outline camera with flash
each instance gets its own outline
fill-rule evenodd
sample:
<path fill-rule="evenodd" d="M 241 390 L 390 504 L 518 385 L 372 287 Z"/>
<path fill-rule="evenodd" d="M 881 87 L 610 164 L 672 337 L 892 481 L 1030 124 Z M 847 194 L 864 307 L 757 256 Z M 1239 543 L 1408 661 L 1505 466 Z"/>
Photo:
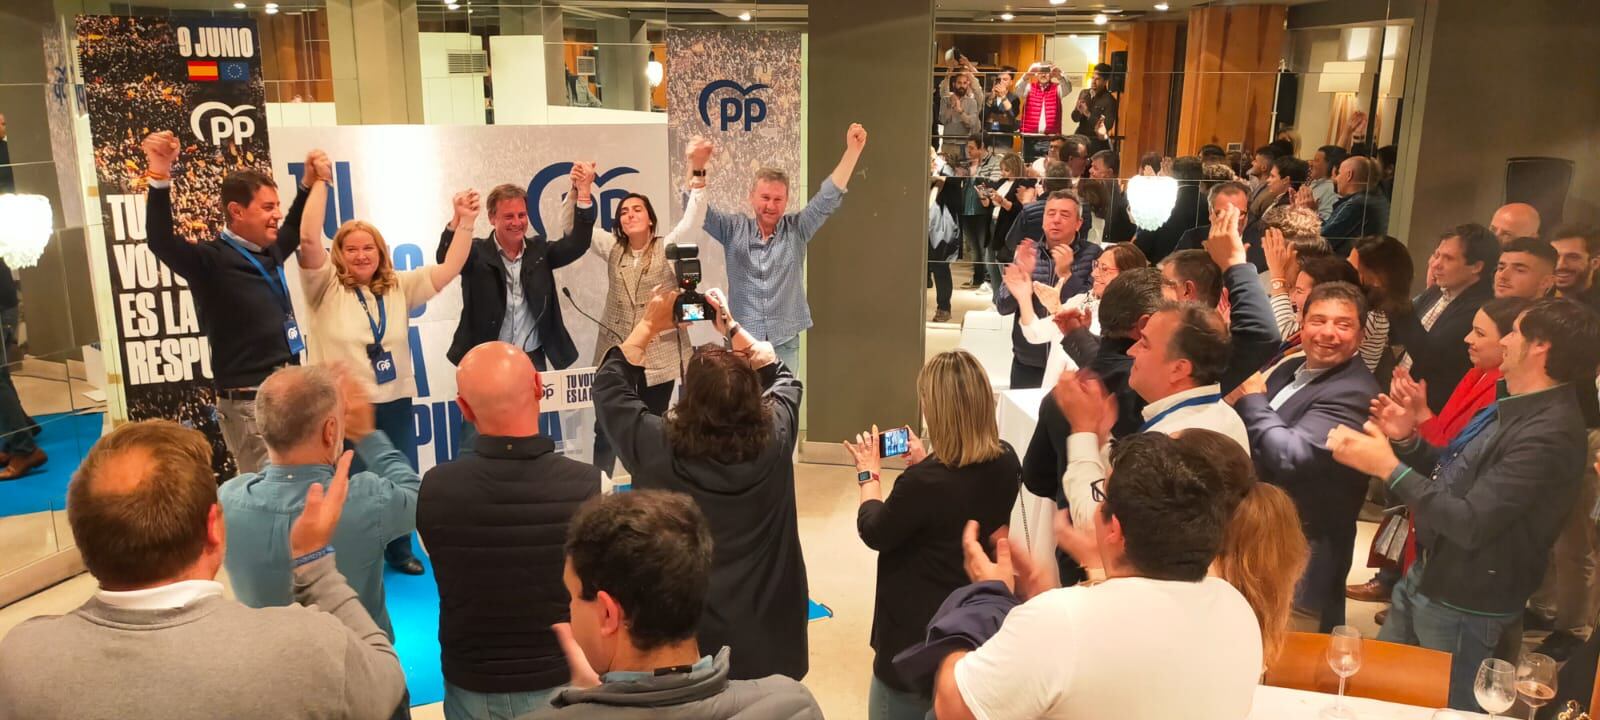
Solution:
<path fill-rule="evenodd" d="M 702 277 L 701 266 L 698 256 L 698 247 L 694 244 L 669 244 L 664 248 L 666 260 L 672 262 L 678 287 L 681 291 L 673 306 L 673 316 L 676 322 L 683 323 L 703 321 L 708 319 L 708 304 L 703 294 L 697 289 Z"/>

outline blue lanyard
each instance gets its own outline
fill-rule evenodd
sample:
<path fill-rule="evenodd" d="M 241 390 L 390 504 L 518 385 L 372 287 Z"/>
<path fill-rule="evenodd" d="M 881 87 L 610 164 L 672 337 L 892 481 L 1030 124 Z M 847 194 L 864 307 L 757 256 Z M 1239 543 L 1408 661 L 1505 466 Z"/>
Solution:
<path fill-rule="evenodd" d="M 224 233 L 221 239 L 246 259 L 269 285 L 285 314 L 292 316 L 293 312 L 286 283 L 281 265 L 276 267 L 277 273 L 276 279 L 267 272 L 261 263 L 250 252 L 230 238 Z"/>
<path fill-rule="evenodd" d="M 387 323 L 386 304 L 381 297 L 375 294 L 375 298 L 379 309 L 379 320 L 374 322 L 362 289 L 357 287 L 355 291 L 364 311 L 364 315 L 368 321 L 374 337 L 374 344 L 380 344 L 386 332 Z"/>
<path fill-rule="evenodd" d="M 1455 461 L 1465 450 L 1467 445 L 1485 430 L 1491 422 L 1497 418 L 1498 400 L 1478 411 L 1469 422 L 1448 444 L 1436 464 L 1435 477 L 1445 468 Z"/>
<path fill-rule="evenodd" d="M 1215 403 L 1221 400 L 1221 394 L 1209 394 L 1184 400 L 1161 412 L 1154 417 L 1146 421 L 1140 428 L 1139 432 L 1145 432 L 1176 411 L 1189 407 Z"/>

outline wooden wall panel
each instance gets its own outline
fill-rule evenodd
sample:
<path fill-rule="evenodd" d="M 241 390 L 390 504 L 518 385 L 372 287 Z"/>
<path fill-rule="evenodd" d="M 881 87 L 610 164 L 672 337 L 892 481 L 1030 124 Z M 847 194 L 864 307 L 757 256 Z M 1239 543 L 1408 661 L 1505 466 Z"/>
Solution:
<path fill-rule="evenodd" d="M 1286 7 L 1281 5 L 1250 5 L 1246 6 L 1215 6 L 1193 9 L 1189 15 L 1184 89 L 1177 150 L 1181 154 L 1193 154 L 1204 144 L 1242 143 L 1247 152 L 1271 140 L 1271 114 L 1278 64 L 1282 53 Z"/>
<path fill-rule="evenodd" d="M 1179 34 L 1185 27 L 1181 21 L 1167 22 L 1142 22 L 1134 24 L 1129 40 L 1128 74 L 1126 88 L 1120 103 L 1121 114 L 1119 131 L 1124 137 L 1120 150 L 1122 175 L 1137 174 L 1136 164 L 1140 155 L 1146 152 L 1165 153 L 1168 136 L 1168 115 L 1173 104 L 1181 98 L 1174 98 L 1171 89 L 1172 72 L 1175 65 Z"/>
<path fill-rule="evenodd" d="M 322 10 L 309 10 L 295 15 L 279 14 L 257 16 L 262 59 L 263 79 L 267 82 L 266 98 L 268 102 L 292 102 L 297 95 L 304 102 L 333 102 L 332 65 L 327 16 Z"/>

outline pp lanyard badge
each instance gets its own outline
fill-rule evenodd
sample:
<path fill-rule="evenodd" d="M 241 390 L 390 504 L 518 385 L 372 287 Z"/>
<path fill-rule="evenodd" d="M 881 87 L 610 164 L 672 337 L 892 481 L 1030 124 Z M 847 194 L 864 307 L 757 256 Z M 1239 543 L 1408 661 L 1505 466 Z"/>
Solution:
<path fill-rule="evenodd" d="M 223 240 L 245 258 L 268 284 L 284 313 L 284 332 L 289 351 L 294 355 L 301 355 L 306 350 L 303 336 L 295 320 L 286 282 L 283 276 L 281 266 L 276 268 L 278 275 L 269 274 L 258 260 L 252 254 L 223 233 Z"/>
<path fill-rule="evenodd" d="M 384 349 L 381 344 L 382 339 L 386 332 L 387 322 L 386 304 L 381 297 L 375 295 L 378 307 L 378 319 L 374 321 L 363 292 L 360 288 L 356 288 L 356 293 L 373 334 L 374 342 L 366 346 L 367 354 L 372 365 L 376 383 L 380 385 L 397 380 L 397 373 L 391 352 Z"/>

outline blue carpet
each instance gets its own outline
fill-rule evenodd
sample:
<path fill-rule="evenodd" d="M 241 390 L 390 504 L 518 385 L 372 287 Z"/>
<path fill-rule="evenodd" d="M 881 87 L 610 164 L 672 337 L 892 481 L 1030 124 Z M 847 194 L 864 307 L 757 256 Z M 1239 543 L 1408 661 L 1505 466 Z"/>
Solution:
<path fill-rule="evenodd" d="M 99 411 L 80 414 L 68 413 L 35 416 L 42 429 L 36 440 L 49 458 L 47 463 L 30 474 L 16 480 L 0 482 L 0 517 L 64 509 L 67 487 L 73 474 L 92 445 L 101 435 L 104 413 Z"/>

